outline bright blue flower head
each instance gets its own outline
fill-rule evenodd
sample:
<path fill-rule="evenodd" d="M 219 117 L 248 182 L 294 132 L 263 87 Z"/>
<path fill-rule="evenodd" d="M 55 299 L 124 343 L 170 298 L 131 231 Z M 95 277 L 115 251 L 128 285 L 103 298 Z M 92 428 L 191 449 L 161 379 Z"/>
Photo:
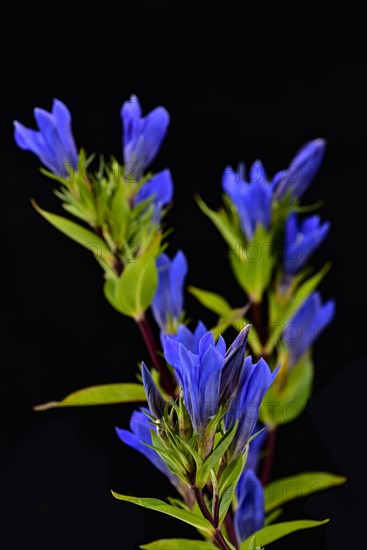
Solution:
<path fill-rule="evenodd" d="M 316 248 L 320 245 L 325 238 L 329 230 L 330 226 L 329 222 L 320 223 L 320 217 L 316 215 L 307 217 L 299 224 L 296 214 L 291 214 L 286 221 L 285 233 L 284 256 L 284 270 L 287 275 L 294 276 L 302 267 L 307 261 Z"/>
<path fill-rule="evenodd" d="M 227 168 L 224 173 L 222 181 L 222 187 L 224 191 L 231 199 L 237 210 L 242 228 L 248 240 L 251 241 L 258 225 L 262 225 L 265 229 L 269 229 L 271 222 L 272 196 L 272 187 L 267 180 L 265 171 L 261 162 L 257 160 L 252 166 L 250 172 L 250 183 L 246 182 L 243 177 L 240 169 L 236 174 L 231 168 Z"/>
<path fill-rule="evenodd" d="M 169 113 L 162 107 L 158 107 L 153 110 L 143 118 L 140 105 L 136 96 L 131 96 L 130 100 L 126 101 L 123 105 L 121 110 L 121 114 L 123 125 L 123 151 L 125 167 L 127 167 L 129 173 L 139 180 L 145 170 L 156 156 L 166 133 L 169 122 Z"/>
<path fill-rule="evenodd" d="M 298 199 L 303 195 L 317 173 L 322 162 L 325 150 L 326 144 L 325 140 L 319 138 L 308 142 L 300 149 L 292 160 L 287 170 L 284 170 L 276 174 L 273 180 L 273 185 L 275 189 L 275 196 L 278 200 L 282 199 L 285 195 L 290 194 L 293 198 Z"/>
<path fill-rule="evenodd" d="M 158 173 L 148 180 L 139 190 L 135 199 L 135 205 L 148 199 L 152 199 L 154 209 L 153 220 L 159 223 L 161 216 L 161 212 L 163 207 L 170 203 L 173 197 L 173 184 L 170 171 L 167 169 Z"/>
<path fill-rule="evenodd" d="M 199 352 L 199 343 L 202 336 L 207 332 L 208 332 L 206 327 L 202 321 L 199 321 L 194 332 L 193 332 L 185 325 L 181 323 L 179 325 L 176 334 L 170 335 L 170 339 L 171 338 L 179 343 L 183 344 L 185 348 L 193 353 L 198 354 Z M 164 349 L 164 343 L 166 336 L 165 332 L 161 332 L 161 340 L 162 346 Z"/>
<path fill-rule="evenodd" d="M 183 312 L 183 287 L 188 268 L 186 258 L 182 251 L 178 251 L 174 258 L 171 261 L 166 254 L 162 253 L 157 259 L 156 263 L 158 270 L 158 286 L 152 304 L 153 314 L 158 324 L 163 332 L 169 332 L 179 320 Z"/>
<path fill-rule="evenodd" d="M 221 335 L 216 344 L 212 332 L 206 332 L 199 341 L 199 349 L 197 354 L 190 351 L 181 343 L 174 338 L 167 336 L 164 342 L 164 352 L 166 360 L 173 366 L 183 389 L 184 399 L 195 433 L 202 434 L 210 420 L 218 411 L 220 388 L 221 375 L 225 360 L 226 345 Z"/>
<path fill-rule="evenodd" d="M 286 332 L 283 337 L 290 353 L 290 365 L 294 366 L 297 362 L 314 343 L 323 330 L 328 326 L 333 319 L 335 314 L 335 303 L 333 299 L 322 305 L 320 293 L 314 292 L 301 306 L 287 327 Z"/>
<path fill-rule="evenodd" d="M 78 163 L 78 155 L 72 132 L 71 123 L 71 115 L 65 104 L 55 98 L 53 104 L 51 113 L 39 108 L 34 109 L 34 115 L 40 131 L 37 131 L 27 128 L 17 121 L 14 122 L 15 129 L 14 134 L 15 141 L 20 148 L 31 151 L 38 156 L 40 160 L 49 170 L 62 177 L 67 177 L 69 173 L 67 169 L 68 165 L 75 169 Z"/>
<path fill-rule="evenodd" d="M 127 445 L 141 453 L 159 470 L 170 479 L 170 480 L 176 487 L 179 482 L 178 478 L 171 472 L 161 457 L 157 454 L 155 450 L 145 444 L 152 445 L 152 440 L 150 430 L 152 427 L 151 423 L 143 411 L 134 411 L 131 417 L 130 424 L 130 431 L 118 428 L 116 428 L 116 432 L 119 438 Z M 146 409 L 141 409 L 145 411 L 150 412 Z"/>
<path fill-rule="evenodd" d="M 252 470 L 244 470 L 238 483 L 236 493 L 237 493 L 238 505 L 234 515 L 234 521 L 236 534 L 237 538 L 240 543 L 244 542 L 247 538 L 264 526 L 265 518 L 265 504 L 263 488 L 260 481 Z"/>
<path fill-rule="evenodd" d="M 236 456 L 244 451 L 249 439 L 253 432 L 258 420 L 259 408 L 264 397 L 275 377 L 278 369 L 272 373 L 267 363 L 261 358 L 257 363 L 253 364 L 251 355 L 245 359 L 245 360 L 236 395 L 225 417 L 225 429 L 228 430 L 232 427 L 237 419 L 239 421 L 235 437 L 232 443 L 233 456 Z"/>

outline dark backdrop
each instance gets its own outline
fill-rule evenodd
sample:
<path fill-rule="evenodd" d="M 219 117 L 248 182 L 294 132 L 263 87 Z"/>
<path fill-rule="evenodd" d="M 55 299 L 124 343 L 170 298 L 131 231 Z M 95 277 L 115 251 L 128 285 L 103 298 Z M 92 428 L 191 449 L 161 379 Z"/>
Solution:
<path fill-rule="evenodd" d="M 141 456 L 119 443 L 112 427 L 126 426 L 133 407 L 123 406 L 32 413 L 31 405 L 62 397 L 76 389 L 97 383 L 134 380 L 137 360 L 148 359 L 135 325 L 115 312 L 102 297 L 102 273 L 91 256 L 45 223 L 29 204 L 32 196 L 44 209 L 59 210 L 52 184 L 38 172 L 38 159 L 17 149 L 12 138 L 12 119 L 33 126 L 32 110 L 35 105 L 49 108 L 54 97 L 62 99 L 73 113 L 73 127 L 78 146 L 121 157 L 121 127 L 119 113 L 122 102 L 132 93 L 138 94 L 145 112 L 162 103 L 170 112 L 172 120 L 168 136 L 152 169 L 171 168 L 175 184 L 175 205 L 168 218 L 175 230 L 170 240 L 170 253 L 181 247 L 190 261 L 189 283 L 224 293 L 235 306 L 242 299 L 225 260 L 226 246 L 192 199 L 198 191 L 213 208 L 219 206 L 221 174 L 225 165 L 262 158 L 270 174 L 284 167 L 301 144 L 320 135 L 329 141 L 323 168 L 305 198 L 308 203 L 324 198 L 322 216 L 332 221 L 332 232 L 313 262 L 319 266 L 326 256 L 335 264 L 322 285 L 323 297 L 337 299 L 337 319 L 317 343 L 315 392 L 303 417 L 281 430 L 273 477 L 309 470 L 327 470 L 349 476 L 347 487 L 304 499 L 287 508 L 285 517 L 333 518 L 327 528 L 299 533 L 273 546 L 277 548 L 351 549 L 365 543 L 365 333 L 363 325 L 365 305 L 363 257 L 364 250 L 365 205 L 364 201 L 365 169 L 366 76 L 357 15 L 329 14 L 322 20 L 319 11 L 297 14 L 277 21 L 261 7 L 257 15 L 210 8 L 201 14 L 182 3 L 135 2 L 122 5 L 106 3 L 103 8 L 78 17 L 70 7 L 57 7 L 49 16 L 37 8 L 15 8 L 11 18 L 3 22 L 3 36 L 9 35 L 2 48 L 1 157 L 1 239 L 2 264 L 1 307 L 2 343 L 0 470 L 2 517 L 0 539 L 2 548 L 137 548 L 139 543 L 165 536 L 195 537 L 195 531 L 177 521 L 115 501 L 110 495 L 110 488 L 137 495 L 164 497 L 171 492 L 169 484 Z M 186 308 L 191 316 L 212 320 L 188 295 Z"/>

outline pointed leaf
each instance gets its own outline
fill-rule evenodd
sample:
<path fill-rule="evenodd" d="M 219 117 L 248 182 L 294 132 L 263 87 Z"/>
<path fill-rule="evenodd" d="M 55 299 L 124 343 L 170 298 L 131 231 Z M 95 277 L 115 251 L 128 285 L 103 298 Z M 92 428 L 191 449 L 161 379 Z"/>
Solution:
<path fill-rule="evenodd" d="M 225 298 L 213 292 L 198 288 L 193 286 L 188 287 L 189 292 L 195 296 L 199 302 L 203 305 L 208 309 L 221 316 L 225 313 L 231 311 L 231 307 Z"/>
<path fill-rule="evenodd" d="M 214 534 L 214 529 L 210 522 L 203 517 L 196 514 L 190 511 L 184 510 L 168 504 L 160 500 L 152 498 L 141 498 L 122 495 L 112 491 L 113 496 L 117 499 L 132 503 L 142 507 L 160 512 L 178 519 L 212 535 Z"/>
<path fill-rule="evenodd" d="M 310 494 L 342 485 L 346 482 L 346 477 L 340 476 L 326 472 L 307 472 L 273 481 L 266 486 L 264 490 L 265 496 L 265 511 L 269 512 L 293 499 L 304 497 Z"/>
<path fill-rule="evenodd" d="M 257 545 L 264 546 L 282 538 L 287 535 L 300 530 L 316 527 L 323 525 L 329 522 L 329 518 L 322 521 L 304 520 L 300 520 L 280 523 L 264 527 L 264 528 L 255 533 Z M 241 546 L 240 550 L 248 549 L 253 536 L 252 534 Z"/>
<path fill-rule="evenodd" d="M 88 229 L 68 219 L 55 214 L 53 214 L 42 209 L 34 202 L 32 204 L 39 213 L 53 226 L 73 240 L 89 250 L 96 256 L 103 259 L 109 264 L 113 259 L 111 252 L 104 241 L 94 233 Z"/>
<path fill-rule="evenodd" d="M 198 196 L 196 196 L 196 200 L 200 208 L 205 215 L 212 221 L 231 248 L 235 247 L 237 243 L 241 241 L 241 237 L 234 229 L 232 224 L 224 210 L 220 210 L 218 213 L 210 209 L 202 199 Z"/>
<path fill-rule="evenodd" d="M 106 405 L 121 403 L 136 402 L 146 402 L 145 390 L 141 384 L 127 383 L 117 383 L 115 384 L 97 385 L 78 390 L 70 394 L 61 401 L 54 401 L 35 406 L 32 410 L 40 411 L 55 408 L 70 406 L 83 406 Z"/>
<path fill-rule="evenodd" d="M 164 539 L 142 545 L 140 548 L 144 550 L 216 550 L 217 546 L 207 541 L 196 540 L 182 539 Z"/>

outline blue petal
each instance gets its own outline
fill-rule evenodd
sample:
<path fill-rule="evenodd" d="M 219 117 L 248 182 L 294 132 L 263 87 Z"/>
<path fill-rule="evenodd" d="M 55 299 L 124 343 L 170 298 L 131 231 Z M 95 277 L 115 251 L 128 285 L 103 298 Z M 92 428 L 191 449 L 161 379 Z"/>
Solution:
<path fill-rule="evenodd" d="M 146 395 L 149 408 L 152 414 L 157 419 L 164 417 L 165 402 L 163 398 L 157 388 L 150 372 L 144 362 L 142 362 L 142 379 Z"/>
<path fill-rule="evenodd" d="M 238 540 L 241 543 L 264 526 L 265 520 L 265 504 L 263 488 L 260 481 L 252 470 L 245 470 L 242 475 L 239 484 L 241 488 L 241 492 L 239 500 L 239 504 L 234 517 L 235 529 Z"/>
<path fill-rule="evenodd" d="M 154 204 L 161 206 L 167 205 L 173 199 L 173 184 L 170 171 L 166 169 L 158 173 L 146 182 L 139 190 L 136 196 L 136 204 L 148 199 L 152 198 Z"/>
<path fill-rule="evenodd" d="M 171 263 L 171 267 L 169 275 L 169 286 L 171 297 L 171 314 L 175 319 L 179 319 L 183 311 L 183 287 L 185 278 L 188 270 L 187 261 L 182 251 L 178 251 Z"/>
<path fill-rule="evenodd" d="M 162 253 L 156 260 L 156 264 L 158 271 L 158 285 L 152 304 L 152 308 L 155 319 L 162 330 L 165 329 L 167 322 L 167 314 L 172 311 L 170 288 L 169 284 L 170 274 L 170 260 L 166 254 Z"/>
<path fill-rule="evenodd" d="M 63 146 L 57 128 L 55 118 L 49 113 L 43 109 L 37 108 L 34 111 L 35 118 L 39 128 L 44 138 L 46 144 L 48 148 L 53 155 L 53 161 L 55 164 L 53 171 L 61 175 L 67 173 L 65 165 L 66 158 L 65 158 Z"/>
<path fill-rule="evenodd" d="M 170 119 L 167 110 L 161 106 L 152 111 L 146 116 L 143 129 L 144 141 L 144 158 L 145 168 L 150 164 L 157 154 L 163 140 L 167 131 Z"/>
<path fill-rule="evenodd" d="M 14 123 L 15 130 L 14 131 L 14 137 L 18 146 L 24 150 L 28 150 L 37 155 L 43 164 L 47 166 L 51 171 L 53 168 L 53 163 L 54 159 L 53 156 L 45 142 L 41 132 L 26 128 L 27 127 L 16 121 Z"/>
<path fill-rule="evenodd" d="M 65 158 L 75 170 L 77 166 L 78 162 L 78 155 L 71 127 L 71 116 L 70 112 L 64 103 L 59 100 L 55 99 L 53 103 L 52 114 L 56 122 L 58 133 L 64 149 Z"/>
<path fill-rule="evenodd" d="M 199 321 L 194 333 L 194 340 L 192 350 L 190 350 L 199 355 L 199 349 L 200 341 L 203 335 L 207 332 L 207 328 L 206 327 L 202 321 Z"/>

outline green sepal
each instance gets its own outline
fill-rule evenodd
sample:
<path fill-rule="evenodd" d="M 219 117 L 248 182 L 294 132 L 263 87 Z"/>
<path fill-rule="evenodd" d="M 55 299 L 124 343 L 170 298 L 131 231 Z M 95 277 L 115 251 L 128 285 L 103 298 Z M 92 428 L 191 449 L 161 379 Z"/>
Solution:
<path fill-rule="evenodd" d="M 217 550 L 217 546 L 208 541 L 195 540 L 183 539 L 161 539 L 163 540 L 154 541 L 140 546 L 141 549 L 146 550 Z"/>

